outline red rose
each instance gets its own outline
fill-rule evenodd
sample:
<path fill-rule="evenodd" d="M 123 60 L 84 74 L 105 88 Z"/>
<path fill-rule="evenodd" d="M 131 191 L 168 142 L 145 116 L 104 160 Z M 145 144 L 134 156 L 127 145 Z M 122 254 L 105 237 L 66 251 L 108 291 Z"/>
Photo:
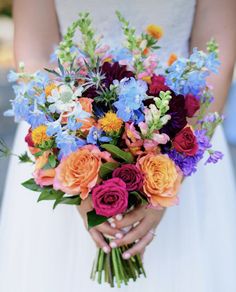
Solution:
<path fill-rule="evenodd" d="M 114 179 L 116 177 L 117 177 L 121 179 L 126 183 L 126 187 L 128 191 L 136 191 L 141 189 L 143 185 L 143 175 L 139 169 L 134 165 L 130 164 L 123 164 L 122 166 L 114 170 L 112 175 Z"/>
<path fill-rule="evenodd" d="M 200 106 L 200 102 L 196 97 L 191 94 L 187 94 L 189 95 L 186 95 L 185 100 L 185 109 L 187 113 L 187 115 L 189 118 L 193 117 L 195 113 L 199 110 Z"/>
<path fill-rule="evenodd" d="M 151 83 L 149 87 L 149 94 L 154 96 L 158 96 L 160 92 L 161 91 L 165 91 L 169 90 L 169 87 L 165 85 L 165 77 L 160 75 L 153 75 L 153 77 L 151 79 Z"/>
<path fill-rule="evenodd" d="M 185 127 L 187 128 L 182 129 L 175 137 L 173 141 L 173 145 L 175 149 L 179 152 L 183 153 L 189 156 L 194 156 L 198 150 L 198 145 L 197 140 L 191 128 L 189 127 Z"/>
<path fill-rule="evenodd" d="M 31 127 L 28 131 L 27 135 L 25 137 L 25 141 L 28 145 L 28 147 L 34 147 L 35 146 L 33 141 L 32 138 L 32 131 Z"/>
<path fill-rule="evenodd" d="M 119 178 L 112 178 L 93 188 L 92 193 L 92 199 L 94 207 L 95 210 L 97 215 L 99 215 L 107 217 L 111 217 L 122 213 L 126 211 L 128 206 L 128 191 L 127 191 L 125 182 Z"/>

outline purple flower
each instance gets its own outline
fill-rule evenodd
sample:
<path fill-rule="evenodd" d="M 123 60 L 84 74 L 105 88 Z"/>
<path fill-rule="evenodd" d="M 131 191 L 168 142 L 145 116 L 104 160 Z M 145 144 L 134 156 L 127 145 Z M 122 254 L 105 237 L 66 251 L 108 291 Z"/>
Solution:
<path fill-rule="evenodd" d="M 175 95 L 172 91 L 172 99 L 171 99 L 169 104 L 170 108 L 167 114 L 171 115 L 171 118 L 166 125 L 162 128 L 160 132 L 163 133 L 167 134 L 170 138 L 174 138 L 178 132 L 179 132 L 186 126 L 187 122 L 186 118 L 187 114 L 186 110 L 185 109 L 185 99 L 183 95 Z"/>
<path fill-rule="evenodd" d="M 206 162 L 205 163 L 205 164 L 212 163 L 216 164 L 218 161 L 222 159 L 224 155 L 219 151 L 215 151 L 211 153 L 210 154 L 210 155 Z"/>

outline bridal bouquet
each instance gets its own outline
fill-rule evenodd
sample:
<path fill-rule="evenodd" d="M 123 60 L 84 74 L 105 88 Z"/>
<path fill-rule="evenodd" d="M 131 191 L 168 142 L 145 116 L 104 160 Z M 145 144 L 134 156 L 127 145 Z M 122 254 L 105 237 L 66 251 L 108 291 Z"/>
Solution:
<path fill-rule="evenodd" d="M 178 191 L 182 180 L 196 172 L 200 160 L 205 159 L 205 163 L 216 163 L 222 156 L 221 152 L 213 150 L 210 141 L 216 127 L 222 121 L 222 117 L 216 113 L 207 114 L 207 109 L 214 99 L 205 78 L 212 72 L 216 72 L 219 65 L 217 44 L 211 40 L 207 46 L 207 53 L 194 49 L 189 59 L 172 54 L 165 65 L 158 60 L 158 42 L 162 35 L 162 29 L 155 25 L 149 25 L 141 35 L 137 35 L 135 31 L 119 12 L 117 13 L 125 37 L 124 46 L 111 48 L 106 44 L 102 44 L 102 36 L 96 36 L 88 13 L 83 13 L 69 28 L 53 55 L 55 69 L 47 69 L 31 74 L 24 72 L 24 65 L 20 64 L 18 73 L 11 71 L 8 78 L 12 82 L 18 82 L 13 86 L 15 93 L 15 99 L 11 101 L 12 109 L 5 115 L 13 115 L 17 122 L 23 120 L 29 124 L 29 129 L 25 138 L 30 154 L 25 153 L 19 156 L 21 162 L 30 162 L 34 164 L 33 178 L 23 182 L 23 186 L 39 194 L 38 201 L 50 200 L 54 201 L 54 208 L 59 204 L 78 205 L 90 195 L 95 209 L 87 214 L 89 229 L 119 214 L 124 214 L 138 205 L 144 204 L 149 208 L 165 208 L 178 204 Z M 121 256 L 130 246 L 112 249 L 111 254 L 106 254 L 100 249 L 94 264 L 91 277 L 101 283 L 103 279 L 112 286 L 116 283 L 118 287 L 145 274 L 140 256 L 135 256 L 126 261 Z M 74 40 L 74 35 L 78 28 L 81 36 L 79 45 Z"/>

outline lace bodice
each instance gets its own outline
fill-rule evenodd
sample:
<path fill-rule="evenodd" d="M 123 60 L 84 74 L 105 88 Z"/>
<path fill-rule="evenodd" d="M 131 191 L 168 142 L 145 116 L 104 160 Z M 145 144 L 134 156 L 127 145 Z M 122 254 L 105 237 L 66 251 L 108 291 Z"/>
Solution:
<path fill-rule="evenodd" d="M 188 47 L 194 15 L 195 7 L 195 0 L 111 0 L 59 0 L 55 0 L 59 23 L 62 35 L 64 34 L 67 28 L 77 16 L 79 12 L 89 11 L 94 21 L 94 25 L 99 34 L 103 34 L 105 39 L 108 44 L 112 44 L 116 46 L 122 41 L 122 34 L 120 26 L 114 11 L 118 10 L 128 19 L 133 26 L 135 26 L 138 32 L 144 29 L 149 24 L 153 23 L 162 26 L 164 30 L 164 35 L 160 42 L 163 49 L 159 51 L 161 61 L 166 61 L 170 53 L 175 53 L 179 56 L 188 54 Z"/>

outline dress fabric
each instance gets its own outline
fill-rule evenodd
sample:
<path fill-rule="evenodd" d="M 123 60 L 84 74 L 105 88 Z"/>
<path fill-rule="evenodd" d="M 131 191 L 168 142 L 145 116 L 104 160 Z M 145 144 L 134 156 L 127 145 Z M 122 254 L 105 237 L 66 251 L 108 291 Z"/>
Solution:
<path fill-rule="evenodd" d="M 213 140 L 215 148 L 224 152 L 224 159 L 218 165 L 200 166 L 198 173 L 184 181 L 180 194 L 180 204 L 167 210 L 157 230 L 157 236 L 147 248 L 144 259 L 144 263 L 148 277 L 142 278 L 126 287 L 112 289 L 106 284 L 100 286 L 89 279 L 91 267 L 96 251 L 95 246 L 83 225 L 82 221 L 75 208 L 70 206 L 59 206 L 53 212 L 51 202 L 36 203 L 37 195 L 23 188 L 20 184 L 31 176 L 32 166 L 18 164 L 17 159 L 13 157 L 10 163 L 1 215 L 0 228 L 0 292 L 85 292 L 89 291 L 106 292 L 112 291 L 153 292 L 236 292 L 236 227 L 236 192 L 231 161 L 222 128 L 218 128 Z M 99 1 L 91 0 L 57 0 L 56 5 L 59 23 L 63 34 L 66 30 L 67 26 L 75 19 L 79 11 L 90 11 L 94 19 L 97 30 L 103 33 L 106 40 L 111 44 L 119 44 L 121 40 L 121 32 L 114 15 L 114 10 L 119 10 L 140 32 L 147 24 L 154 23 L 161 25 L 164 29 L 165 35 L 159 44 L 164 48 L 160 56 L 162 63 L 167 61 L 169 53 L 175 52 L 179 55 L 188 55 L 188 43 L 194 15 L 195 5 L 195 0 L 103 0 Z M 27 149 L 23 139 L 27 131 L 27 124 L 21 123 L 16 134 L 14 152 L 20 153 Z"/>

